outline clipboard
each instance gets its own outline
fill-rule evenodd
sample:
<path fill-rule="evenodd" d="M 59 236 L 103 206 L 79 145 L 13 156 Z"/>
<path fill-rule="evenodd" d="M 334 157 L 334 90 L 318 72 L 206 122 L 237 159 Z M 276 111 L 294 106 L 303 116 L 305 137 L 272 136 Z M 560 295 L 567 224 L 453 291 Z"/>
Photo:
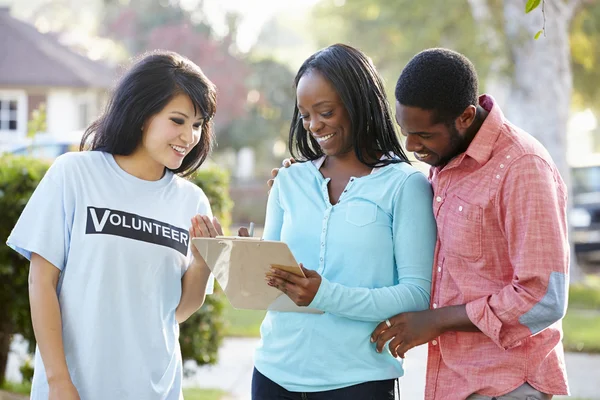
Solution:
<path fill-rule="evenodd" d="M 264 278 L 272 266 L 300 276 L 305 276 L 286 243 L 277 241 L 267 241 L 257 238 L 221 236 L 215 238 L 192 238 L 192 243 L 204 259 L 212 273 L 225 293 L 232 306 L 237 309 L 248 309 L 323 314 L 320 310 L 298 306 L 286 295 L 277 289 L 267 285 Z"/>

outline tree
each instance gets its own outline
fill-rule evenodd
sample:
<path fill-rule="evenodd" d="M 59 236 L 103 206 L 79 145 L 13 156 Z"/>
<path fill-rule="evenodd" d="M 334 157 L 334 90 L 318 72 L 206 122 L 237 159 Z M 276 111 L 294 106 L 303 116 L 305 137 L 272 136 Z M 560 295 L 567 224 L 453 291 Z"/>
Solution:
<path fill-rule="evenodd" d="M 571 178 L 566 159 L 566 131 L 573 87 L 571 60 L 570 34 L 579 34 L 578 57 L 574 57 L 578 70 L 587 66 L 587 75 L 599 74 L 593 68 L 597 55 L 591 56 L 580 48 L 592 49 L 594 41 L 582 40 L 580 36 L 598 29 L 589 19 L 579 20 L 584 0 L 543 0 L 531 13 L 526 13 L 526 2 L 522 0 L 455 0 L 452 5 L 440 3 L 435 8 L 428 3 L 399 0 L 347 0 L 337 8 L 332 0 L 318 7 L 316 15 L 335 15 L 342 35 L 351 43 L 359 46 L 374 58 L 375 64 L 383 70 L 384 76 L 394 83 L 404 64 L 413 55 L 424 48 L 440 46 L 452 48 L 465 54 L 473 61 L 481 77 L 482 84 L 509 101 L 501 102 L 508 119 L 534 136 L 548 149 L 567 184 Z M 591 85 L 587 82 L 576 88 L 582 99 L 594 98 L 598 93 L 597 85 Z M 572 256 L 572 280 L 580 279 L 581 273 Z M 591 15 L 600 14 L 595 3 L 588 0 L 586 5 Z M 545 26 L 545 33 L 535 40 L 536 33 Z M 573 21 L 577 21 L 577 31 L 572 30 Z"/>

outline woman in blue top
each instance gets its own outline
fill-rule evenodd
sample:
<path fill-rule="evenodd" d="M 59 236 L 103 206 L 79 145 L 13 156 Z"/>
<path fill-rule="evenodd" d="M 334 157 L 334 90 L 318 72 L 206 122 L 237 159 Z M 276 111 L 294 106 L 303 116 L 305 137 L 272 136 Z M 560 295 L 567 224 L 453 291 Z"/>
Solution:
<path fill-rule="evenodd" d="M 371 61 L 363 53 L 349 46 L 337 44 L 317 52 L 304 62 L 295 79 L 297 103 L 291 125 L 289 143 L 291 151 L 301 162 L 280 170 L 269 196 L 264 234 L 265 240 L 279 240 L 287 243 L 297 260 L 311 269 L 304 269 L 306 279 L 273 269 L 266 282 L 286 294 L 298 305 L 319 309 L 323 314 L 268 312 L 261 326 L 261 341 L 256 351 L 252 391 L 253 400 L 290 399 L 394 399 L 394 380 L 403 375 L 402 361 L 394 358 L 389 352 L 377 353 L 369 337 L 379 322 L 399 313 L 427 309 L 429 305 L 432 261 L 436 237 L 435 222 L 432 213 L 432 191 L 424 175 L 409 165 L 395 132 L 382 81 Z"/>

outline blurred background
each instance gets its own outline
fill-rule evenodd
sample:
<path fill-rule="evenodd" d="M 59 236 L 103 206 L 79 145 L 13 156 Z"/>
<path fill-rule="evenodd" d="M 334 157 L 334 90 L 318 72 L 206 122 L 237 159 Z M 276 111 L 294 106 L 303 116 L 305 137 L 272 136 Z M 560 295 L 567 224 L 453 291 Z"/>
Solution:
<path fill-rule="evenodd" d="M 449 0 L 443 1 L 369 0 L 0 0 L 0 155 L 0 232 L 3 242 L 48 162 L 67 151 L 76 151 L 83 131 L 102 111 L 110 89 L 132 57 L 157 48 L 178 51 L 199 65 L 218 88 L 218 109 L 215 124 L 218 147 L 195 181 L 207 191 L 216 210 L 234 230 L 253 221 L 259 229 L 264 221 L 269 172 L 288 156 L 287 137 L 294 104 L 293 78 L 301 63 L 318 49 L 340 41 L 355 46 L 370 56 L 385 79 L 389 99 L 394 103 L 393 88 L 403 66 L 414 54 L 428 47 L 446 47 L 462 52 L 473 61 L 480 75 L 481 92 L 493 94 L 511 121 L 541 140 L 553 157 L 571 191 L 570 225 L 573 249 L 571 301 L 565 324 L 565 341 L 574 395 L 580 399 L 600 399 L 600 336 L 600 90 L 600 1 L 590 0 Z M 216 295 L 182 333 L 184 355 L 189 362 L 186 399 L 246 399 L 252 365 L 252 354 L 263 313 L 232 310 L 225 299 Z M 30 369 L 31 329 L 28 323 L 26 276 L 19 272 L 23 262 L 0 249 L 0 382 L 8 391 L 0 393 L 0 399 L 12 392 L 25 392 Z M 425 349 L 415 349 L 414 361 L 409 358 L 402 394 L 408 399 L 421 399 Z M 24 175 L 30 188 L 16 194 L 15 176 Z M 211 344 L 199 351 L 198 341 Z M 414 164 L 426 174 L 427 165 Z M 28 167 L 28 174 L 12 173 Z"/>

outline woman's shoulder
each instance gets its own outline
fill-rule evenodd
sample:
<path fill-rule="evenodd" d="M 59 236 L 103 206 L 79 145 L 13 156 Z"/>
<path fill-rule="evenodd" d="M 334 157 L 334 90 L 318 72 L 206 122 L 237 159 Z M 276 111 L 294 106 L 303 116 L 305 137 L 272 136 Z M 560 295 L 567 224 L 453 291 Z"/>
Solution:
<path fill-rule="evenodd" d="M 391 179 L 395 182 L 413 181 L 429 182 L 425 174 L 422 170 L 415 167 L 407 162 L 399 162 L 401 163 L 390 164 L 388 167 L 391 177 L 391 178 L 388 175 L 387 179 Z"/>
<path fill-rule="evenodd" d="M 278 173 L 277 178 L 290 179 L 298 179 L 304 176 L 312 176 L 315 169 L 316 169 L 312 161 L 304 161 L 302 162 L 297 162 L 288 167 L 280 167 Z"/>

